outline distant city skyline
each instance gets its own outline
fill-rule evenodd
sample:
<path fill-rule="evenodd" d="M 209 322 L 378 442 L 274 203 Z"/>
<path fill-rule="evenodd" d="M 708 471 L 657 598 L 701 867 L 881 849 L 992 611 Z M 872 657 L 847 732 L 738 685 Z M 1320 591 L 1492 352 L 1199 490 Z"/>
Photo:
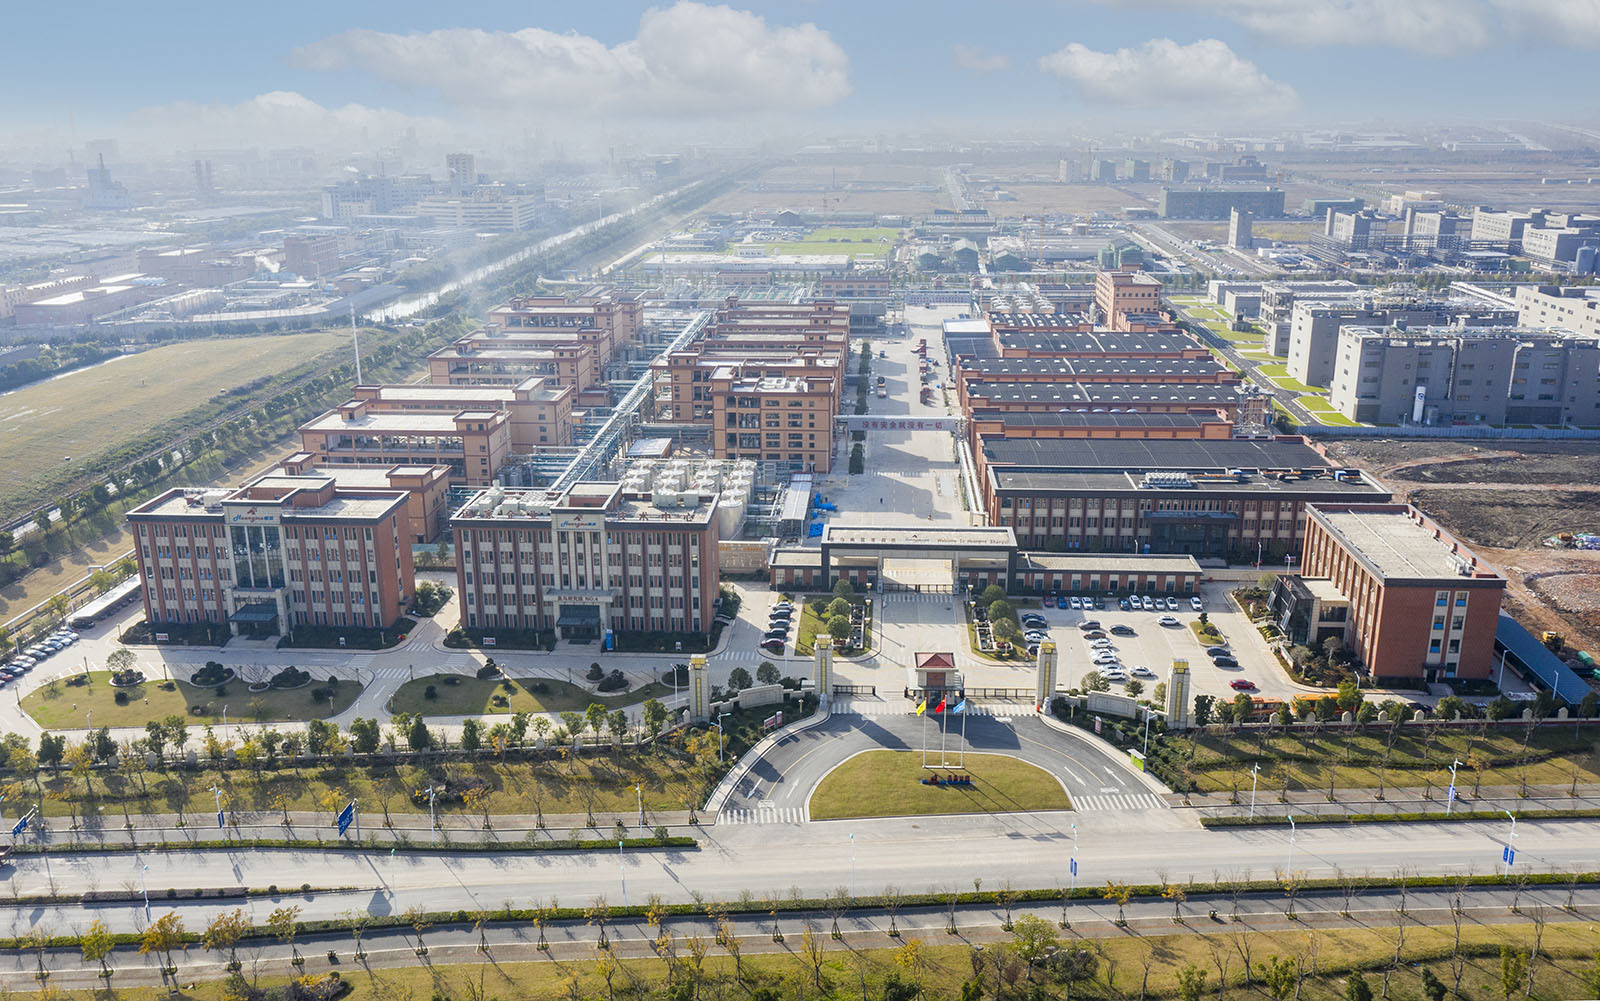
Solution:
<path fill-rule="evenodd" d="M 413 128 L 431 143 L 556 129 L 590 143 L 631 136 L 743 142 L 777 135 L 970 128 L 974 123 L 1047 132 L 1104 126 L 1287 127 L 1363 121 L 1463 121 L 1509 117 L 1593 121 L 1596 102 L 1578 85 L 1582 61 L 1600 47 L 1600 0 L 1014 0 L 979 7 L 962 3 L 748 2 L 733 7 L 680 1 L 662 6 L 488 2 L 465 9 L 403 2 L 317 5 L 292 0 L 267 9 L 188 6 L 97 9 L 92 31 L 80 28 L 77 11 L 36 5 L 12 11 L 0 86 L 23 98 L 0 117 L 0 143 L 54 147 L 105 135 L 132 149 L 283 144 L 377 144 Z"/>

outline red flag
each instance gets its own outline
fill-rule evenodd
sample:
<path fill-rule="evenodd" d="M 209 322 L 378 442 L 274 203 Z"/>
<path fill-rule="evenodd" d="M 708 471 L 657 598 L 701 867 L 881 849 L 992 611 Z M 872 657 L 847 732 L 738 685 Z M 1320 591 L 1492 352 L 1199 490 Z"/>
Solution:
<path fill-rule="evenodd" d="M 945 699 L 941 697 L 941 700 L 935 709 L 935 713 L 941 713 L 945 711 L 946 703 Z"/>

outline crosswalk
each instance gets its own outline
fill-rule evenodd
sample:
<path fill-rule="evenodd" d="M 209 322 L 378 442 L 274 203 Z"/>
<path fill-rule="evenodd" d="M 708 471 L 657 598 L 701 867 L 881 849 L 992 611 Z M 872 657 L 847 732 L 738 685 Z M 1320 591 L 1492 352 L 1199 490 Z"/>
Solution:
<path fill-rule="evenodd" d="M 953 602 L 953 593 L 888 590 L 883 592 L 878 596 L 878 600 L 885 604 L 938 603 L 948 605 Z"/>
<path fill-rule="evenodd" d="M 743 808 L 724 809 L 719 813 L 716 821 L 716 825 L 759 824 L 798 824 L 806 822 L 804 807 L 780 808 L 763 801 L 755 809 Z"/>
<path fill-rule="evenodd" d="M 844 714 L 877 717 L 914 715 L 915 705 L 902 700 L 884 701 L 858 700 L 842 696 L 834 704 L 831 711 L 836 714 Z M 964 714 L 975 716 L 991 717 L 1006 723 L 1020 713 L 1020 709 L 1007 706 L 969 705 Z M 945 718 L 955 720 L 955 715 L 944 714 Z"/>
<path fill-rule="evenodd" d="M 389 679 L 408 678 L 411 673 L 410 669 L 405 667 L 392 666 L 388 667 L 380 667 L 371 669 L 371 674 L 374 679 Z"/>
<path fill-rule="evenodd" d="M 431 642 L 425 639 L 414 639 L 407 642 L 401 649 L 408 652 L 424 652 L 434 649 Z"/>
<path fill-rule="evenodd" d="M 1127 794 L 1110 794 L 1078 795 L 1071 798 L 1074 806 L 1079 812 L 1103 812 L 1148 810 L 1169 808 L 1163 799 L 1151 793 L 1129 793 Z"/>

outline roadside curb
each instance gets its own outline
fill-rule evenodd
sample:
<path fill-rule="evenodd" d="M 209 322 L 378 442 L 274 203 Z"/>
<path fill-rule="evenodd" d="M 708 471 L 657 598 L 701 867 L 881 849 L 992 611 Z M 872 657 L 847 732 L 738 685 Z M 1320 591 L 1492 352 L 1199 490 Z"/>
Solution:
<path fill-rule="evenodd" d="M 1069 735 L 1082 742 L 1100 749 L 1108 758 L 1117 760 L 1128 774 L 1136 777 L 1151 792 L 1163 798 L 1173 794 L 1172 790 L 1148 773 L 1131 768 L 1127 765 L 1125 756 L 1109 745 L 1090 737 L 1079 729 L 1055 719 L 1047 710 L 1036 714 L 1046 726 L 1061 733 Z"/>
<path fill-rule="evenodd" d="M 787 725 L 764 738 L 743 755 L 708 797 L 703 812 L 714 815 L 720 812 L 735 787 L 765 753 L 788 737 L 820 724 L 831 717 L 831 695 L 826 704 L 819 705 L 818 710 L 806 718 Z"/>

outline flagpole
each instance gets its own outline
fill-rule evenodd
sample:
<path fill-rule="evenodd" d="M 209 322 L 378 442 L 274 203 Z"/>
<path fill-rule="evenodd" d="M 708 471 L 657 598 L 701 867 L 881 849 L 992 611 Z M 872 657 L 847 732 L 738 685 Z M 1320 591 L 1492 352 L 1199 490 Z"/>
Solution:
<path fill-rule="evenodd" d="M 924 701 L 920 704 L 919 713 L 923 719 L 922 731 L 923 749 L 922 768 L 927 769 L 927 756 L 928 744 L 926 734 L 927 715 L 926 710 L 927 705 L 925 696 Z"/>
<path fill-rule="evenodd" d="M 948 713 L 948 709 L 946 701 L 947 697 L 942 695 L 941 700 L 941 745 L 940 768 L 946 767 L 946 743 L 947 723 L 945 722 Z"/>
<path fill-rule="evenodd" d="M 959 758 L 960 764 L 957 766 L 964 769 L 964 758 L 966 746 L 965 739 L 966 718 L 970 715 L 970 709 L 964 709 L 962 716 L 961 748 L 959 752 Z M 963 696 L 963 702 L 967 701 Z"/>

